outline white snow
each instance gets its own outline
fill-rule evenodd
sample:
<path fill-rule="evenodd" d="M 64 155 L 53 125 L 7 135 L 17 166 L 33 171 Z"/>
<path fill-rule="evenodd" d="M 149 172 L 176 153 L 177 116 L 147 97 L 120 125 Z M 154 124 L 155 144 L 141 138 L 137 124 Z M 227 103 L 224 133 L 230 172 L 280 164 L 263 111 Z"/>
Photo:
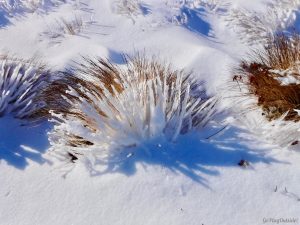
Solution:
<path fill-rule="evenodd" d="M 238 86 L 232 86 L 232 68 L 254 48 L 259 48 L 268 32 L 274 32 L 275 28 L 285 29 L 298 20 L 299 1 L 273 0 L 225 0 L 72 0 L 60 1 L 0 0 L 0 55 L 9 55 L 26 60 L 34 58 L 47 65 L 53 70 L 62 70 L 81 60 L 81 56 L 109 58 L 113 63 L 123 64 L 122 54 L 133 55 L 137 52 L 143 52 L 148 56 L 171 64 L 174 68 L 192 72 L 196 79 L 205 81 L 206 92 L 222 98 L 217 110 L 226 109 L 226 113 L 220 113 L 205 127 L 196 132 L 178 136 L 175 142 L 169 142 L 159 138 L 145 143 L 133 152 L 126 152 L 126 160 L 107 162 L 102 170 L 97 170 L 90 164 L 81 162 L 74 164 L 58 162 L 49 152 L 48 133 L 53 131 L 53 124 L 47 121 L 37 124 L 29 124 L 24 120 L 15 119 L 9 111 L 0 120 L 0 224 L 7 225 L 103 225 L 224 225 L 245 225 L 276 224 L 281 219 L 296 219 L 293 223 L 283 222 L 279 224 L 299 224 L 300 206 L 300 166 L 299 144 L 292 145 L 295 139 L 299 140 L 300 124 L 279 120 L 269 123 L 262 115 L 260 109 L 249 110 L 255 99 L 241 97 L 235 98 Z M 249 166 L 242 167 L 238 165 L 241 160 L 248 160 Z M 11 106 L 13 102 L 4 99 L 0 92 L 0 107 L 3 100 Z"/>

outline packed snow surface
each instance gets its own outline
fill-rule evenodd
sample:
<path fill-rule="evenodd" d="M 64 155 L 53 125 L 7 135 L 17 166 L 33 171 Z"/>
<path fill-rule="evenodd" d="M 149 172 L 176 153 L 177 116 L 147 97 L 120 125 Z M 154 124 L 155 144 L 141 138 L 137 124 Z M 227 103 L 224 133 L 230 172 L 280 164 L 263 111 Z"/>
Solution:
<path fill-rule="evenodd" d="M 133 55 L 138 52 L 171 64 L 173 68 L 192 71 L 194 77 L 205 82 L 207 95 L 215 95 L 222 99 L 217 106 L 216 120 L 204 128 L 178 137 L 175 142 L 169 142 L 160 137 L 144 143 L 120 161 L 109 162 L 99 169 L 82 162 L 74 164 L 60 161 L 51 154 L 48 135 L 53 129 L 53 124 L 47 121 L 32 123 L 16 118 L 9 112 L 0 116 L 0 225 L 142 225 L 221 225 L 300 224 L 300 162 L 299 145 L 291 145 L 300 135 L 299 123 L 285 123 L 281 120 L 270 123 L 262 117 L 260 109 L 245 113 L 243 106 L 253 103 L 253 98 L 232 100 L 236 92 L 227 88 L 228 82 L 232 81 L 232 68 L 254 48 L 261 47 L 270 33 L 277 29 L 288 29 L 293 26 L 298 29 L 299 16 L 298 9 L 300 2 L 296 0 L 225 0 L 69 0 L 0 0 L 0 61 L 8 55 L 16 59 L 37 60 L 45 64 L 54 71 L 63 70 L 82 60 L 82 56 L 107 58 L 113 63 L 123 65 L 123 54 Z M 9 92 L 0 93 L 0 107 L 11 102 Z M 280 82 L 295 83 L 289 79 Z M 225 108 L 227 113 L 221 113 Z"/>

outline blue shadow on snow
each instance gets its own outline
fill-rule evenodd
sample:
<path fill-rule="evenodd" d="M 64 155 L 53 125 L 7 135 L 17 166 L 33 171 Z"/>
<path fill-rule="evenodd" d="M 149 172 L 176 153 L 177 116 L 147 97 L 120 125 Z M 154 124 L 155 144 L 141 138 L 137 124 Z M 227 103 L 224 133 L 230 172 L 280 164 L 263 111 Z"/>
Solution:
<path fill-rule="evenodd" d="M 199 134 L 196 133 L 180 136 L 176 143 L 172 143 L 165 141 L 155 140 L 141 147 L 131 149 L 130 157 L 120 161 L 110 162 L 104 170 L 98 171 L 94 168 L 88 166 L 92 176 L 102 175 L 108 173 L 122 173 L 128 176 L 134 175 L 137 171 L 137 164 L 141 164 L 145 168 L 150 165 L 157 165 L 170 170 L 176 173 L 180 173 L 205 186 L 208 187 L 207 180 L 204 176 L 219 176 L 220 174 L 219 169 L 225 167 L 241 167 L 237 164 L 242 160 L 247 160 L 250 164 L 249 169 L 254 169 L 253 165 L 257 163 L 264 163 L 268 164 L 273 163 L 286 163 L 267 156 L 264 151 L 254 151 L 239 143 L 239 141 L 236 137 L 234 129 L 230 129 L 222 135 L 219 135 L 217 139 L 209 140 L 205 138 L 200 139 Z"/>
<path fill-rule="evenodd" d="M 0 28 L 7 26 L 9 24 L 9 20 L 7 18 L 5 14 L 1 9 L 0 11 Z"/>
<path fill-rule="evenodd" d="M 209 36 L 209 31 L 210 33 L 211 28 L 210 24 L 204 20 L 203 19 L 205 10 L 201 8 L 199 9 L 190 9 L 186 7 L 184 7 L 181 9 L 181 13 L 186 15 L 187 17 L 187 21 L 183 26 L 188 29 L 195 33 L 200 34 L 204 36 Z"/>
<path fill-rule="evenodd" d="M 46 122 L 36 125 L 26 125 L 22 124 L 22 121 L 7 116 L 0 118 L 0 162 L 5 161 L 9 165 L 13 166 L 18 169 L 24 170 L 30 161 L 32 161 L 41 164 L 45 163 L 47 160 L 43 158 L 42 154 L 48 149 L 49 145 L 47 134 L 48 130 L 50 129 L 50 125 Z"/>

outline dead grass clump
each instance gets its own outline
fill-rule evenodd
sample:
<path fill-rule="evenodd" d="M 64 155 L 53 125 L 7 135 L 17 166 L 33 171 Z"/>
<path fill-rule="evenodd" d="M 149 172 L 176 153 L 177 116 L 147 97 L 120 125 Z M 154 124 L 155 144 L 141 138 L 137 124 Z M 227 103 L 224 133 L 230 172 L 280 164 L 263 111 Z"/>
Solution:
<path fill-rule="evenodd" d="M 257 105 L 263 108 L 263 113 L 270 121 L 284 116 L 286 121 L 294 121 L 296 122 L 300 120 L 300 116 L 296 110 L 300 110 L 300 36 L 295 32 L 292 34 L 279 33 L 268 39 L 268 45 L 266 45 L 262 51 L 255 51 L 250 58 L 250 60 L 242 62 L 233 80 L 239 82 L 246 84 L 249 94 L 254 95 L 258 98 Z"/>
<path fill-rule="evenodd" d="M 263 110 L 266 117 L 270 120 L 276 119 L 282 117 L 286 112 L 285 120 L 295 121 L 299 121 L 300 117 L 295 109 L 300 110 L 300 84 L 294 84 L 282 85 L 276 78 L 277 74 L 270 72 L 270 68 L 264 65 L 255 63 L 246 64 L 248 63 L 243 62 L 241 68 L 242 68 L 242 72 L 247 74 L 246 80 L 251 94 L 253 94 L 258 97 L 258 105 L 262 107 Z"/>

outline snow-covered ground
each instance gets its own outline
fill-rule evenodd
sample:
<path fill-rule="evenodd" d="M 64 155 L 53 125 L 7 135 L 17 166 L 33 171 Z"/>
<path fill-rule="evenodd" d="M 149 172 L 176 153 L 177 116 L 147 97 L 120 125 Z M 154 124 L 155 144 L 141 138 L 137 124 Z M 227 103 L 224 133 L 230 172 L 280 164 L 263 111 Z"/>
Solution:
<path fill-rule="evenodd" d="M 99 171 L 80 162 L 75 164 L 58 162 L 49 152 L 48 134 L 54 126 L 49 122 L 29 124 L 24 120 L 13 118 L 11 114 L 0 117 L 0 225 L 67 225 L 139 225 L 143 224 L 156 225 L 221 225 L 300 224 L 300 163 L 299 144 L 289 148 L 292 142 L 300 136 L 300 124 L 282 125 L 281 121 L 268 123 L 259 110 L 244 113 L 245 107 L 254 99 L 234 99 L 235 91 L 227 87 L 232 79 L 232 71 L 251 50 L 260 47 L 269 33 L 277 29 L 286 29 L 293 24 L 297 27 L 299 16 L 297 10 L 300 2 L 296 0 L 254 0 L 250 1 L 236 0 L 140 0 L 11 0 L 0 0 L 0 56 L 8 54 L 13 57 L 28 60 L 33 58 L 47 65 L 53 71 L 67 69 L 83 56 L 106 58 L 117 64 L 124 64 L 122 54 L 134 55 L 138 51 L 172 64 L 174 68 L 193 72 L 194 76 L 205 83 L 208 94 L 221 98 L 217 111 L 226 110 L 216 116 L 214 123 L 199 131 L 180 136 L 174 144 L 158 139 L 136 148 L 126 160 L 108 163 Z M 248 161 L 250 165 L 243 167 L 238 165 L 241 159 Z"/>

